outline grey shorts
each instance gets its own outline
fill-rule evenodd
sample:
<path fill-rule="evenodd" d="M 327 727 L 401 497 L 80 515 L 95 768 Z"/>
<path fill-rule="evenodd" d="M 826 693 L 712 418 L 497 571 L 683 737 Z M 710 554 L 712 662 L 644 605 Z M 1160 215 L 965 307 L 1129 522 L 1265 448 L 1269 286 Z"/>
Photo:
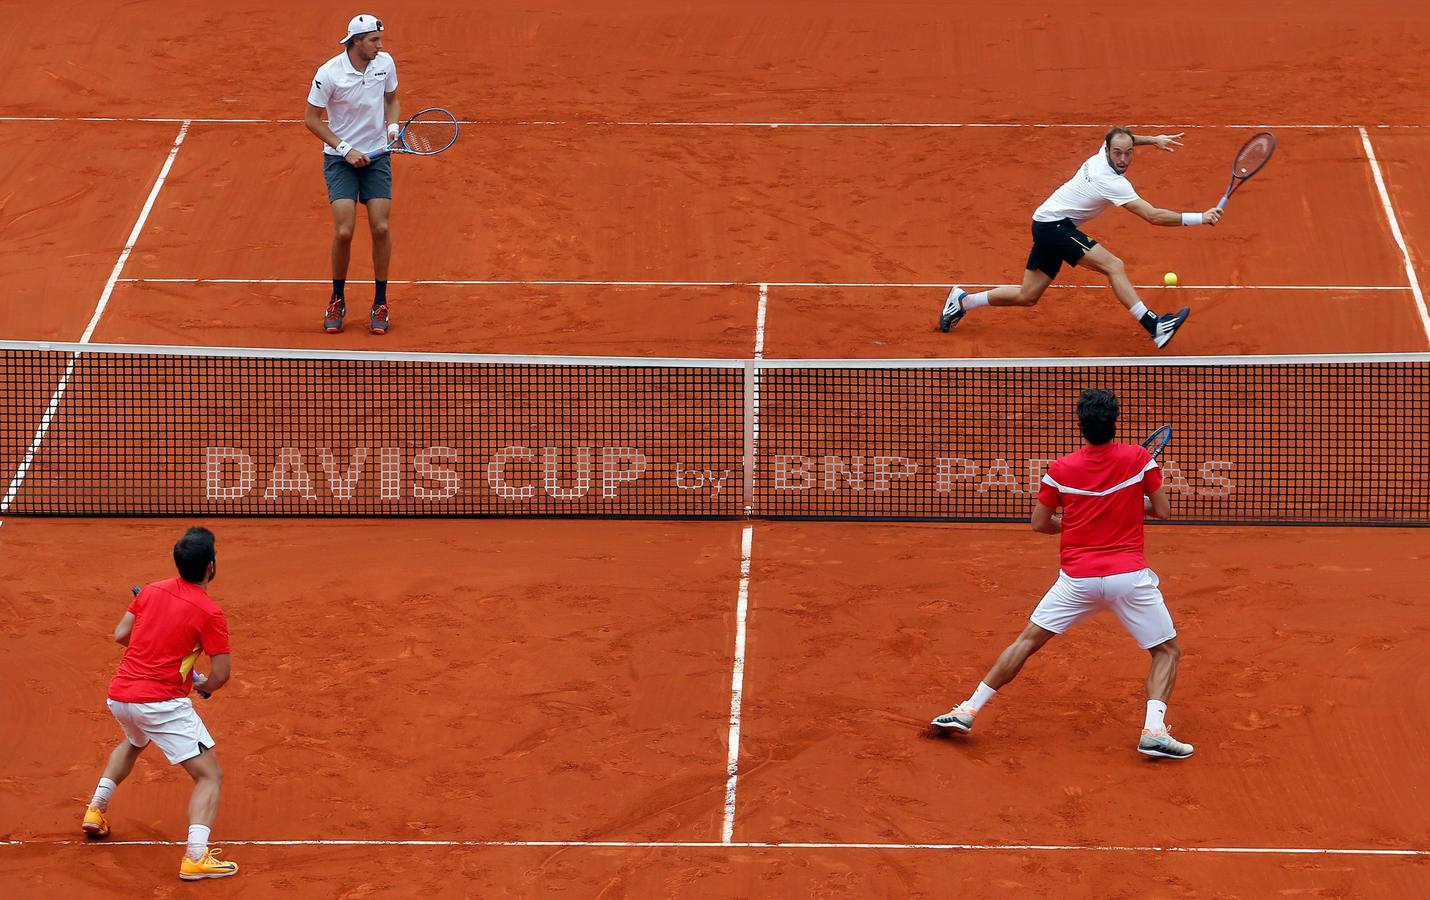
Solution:
<path fill-rule="evenodd" d="M 391 199 L 392 192 L 391 155 L 383 155 L 363 168 L 357 168 L 337 156 L 324 153 L 323 157 L 324 163 L 324 175 L 330 203 L 342 199 L 354 200 L 365 203 L 373 199 Z"/>

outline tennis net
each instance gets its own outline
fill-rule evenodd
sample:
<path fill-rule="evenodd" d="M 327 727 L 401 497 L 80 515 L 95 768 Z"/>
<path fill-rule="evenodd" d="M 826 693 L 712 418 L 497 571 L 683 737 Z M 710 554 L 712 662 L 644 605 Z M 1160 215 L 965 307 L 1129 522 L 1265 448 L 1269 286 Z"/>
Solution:
<path fill-rule="evenodd" d="M 1048 462 L 1081 446 L 1073 408 L 1083 387 L 1110 387 L 1122 401 L 1121 439 L 1138 440 L 1162 423 L 1174 426 L 1174 441 L 1160 461 L 1178 521 L 1220 523 L 1430 524 L 1430 354 L 1143 359 L 969 360 L 689 360 L 370 353 L 0 342 L 0 478 L 8 478 L 0 515 L 601 516 L 663 518 L 767 517 L 1025 522 Z"/>

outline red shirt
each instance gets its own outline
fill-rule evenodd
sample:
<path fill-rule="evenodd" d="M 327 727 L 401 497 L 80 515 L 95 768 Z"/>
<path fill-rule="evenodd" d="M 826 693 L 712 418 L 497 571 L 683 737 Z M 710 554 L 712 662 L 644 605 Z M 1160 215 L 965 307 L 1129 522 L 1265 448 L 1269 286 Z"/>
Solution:
<path fill-rule="evenodd" d="M 201 586 L 174 578 L 147 585 L 127 608 L 135 617 L 130 640 L 116 674 L 109 687 L 108 698 L 123 702 L 153 702 L 186 697 L 192 684 L 192 666 L 201 651 L 211 656 L 231 653 L 225 615 Z"/>
<path fill-rule="evenodd" d="M 1091 577 L 1136 571 L 1146 567 L 1143 536 L 1144 518 L 1143 496 L 1152 494 L 1162 483 L 1161 471 L 1146 449 L 1139 445 L 1112 443 L 1088 446 L 1053 462 L 1042 479 L 1038 500 L 1048 508 L 1062 507 L 1061 568 L 1069 577 Z"/>

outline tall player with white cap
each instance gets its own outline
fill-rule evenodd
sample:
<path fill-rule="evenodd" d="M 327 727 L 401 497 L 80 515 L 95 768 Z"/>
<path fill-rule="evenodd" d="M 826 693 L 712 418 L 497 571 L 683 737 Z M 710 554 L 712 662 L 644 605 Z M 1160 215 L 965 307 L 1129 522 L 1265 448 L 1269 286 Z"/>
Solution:
<path fill-rule="evenodd" d="M 388 226 L 392 192 L 391 157 L 385 154 L 371 159 L 367 154 L 386 145 L 399 132 L 398 82 L 395 61 L 383 48 L 384 23 L 370 13 L 353 16 L 341 41 L 345 49 L 318 68 L 310 88 L 304 121 L 309 130 L 324 142 L 324 175 L 333 216 L 334 234 L 331 252 L 333 291 L 323 322 L 327 333 L 341 332 L 346 311 L 345 287 L 358 201 L 366 205 L 372 240 L 375 294 L 369 321 L 372 334 L 386 334 L 390 320 L 386 293 L 391 246 Z"/>

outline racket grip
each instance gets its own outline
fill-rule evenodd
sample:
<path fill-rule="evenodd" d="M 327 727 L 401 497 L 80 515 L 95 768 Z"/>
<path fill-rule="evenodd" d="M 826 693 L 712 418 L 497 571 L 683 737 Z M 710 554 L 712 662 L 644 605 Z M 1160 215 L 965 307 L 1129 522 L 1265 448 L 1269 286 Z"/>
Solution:
<path fill-rule="evenodd" d="M 1216 205 L 1216 209 L 1220 210 L 1224 209 L 1227 204 L 1229 200 L 1229 193 L 1220 199 Z"/>

